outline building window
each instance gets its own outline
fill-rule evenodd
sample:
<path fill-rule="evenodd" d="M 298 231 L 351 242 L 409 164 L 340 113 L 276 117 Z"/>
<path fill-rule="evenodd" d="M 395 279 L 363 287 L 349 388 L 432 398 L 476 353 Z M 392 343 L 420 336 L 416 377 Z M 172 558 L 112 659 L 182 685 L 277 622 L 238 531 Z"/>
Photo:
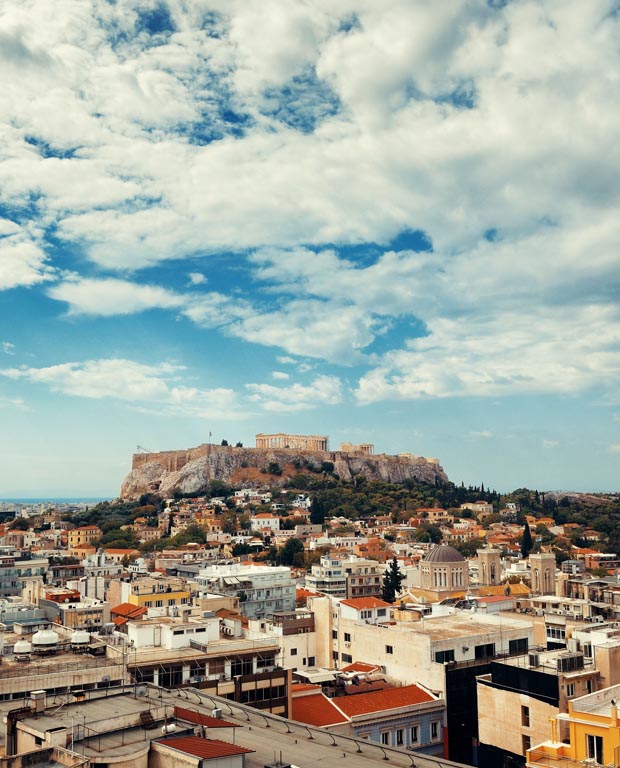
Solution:
<path fill-rule="evenodd" d="M 526 727 L 530 727 L 530 711 L 529 707 L 525 706 L 521 706 L 521 722 L 522 726 Z"/>
<path fill-rule="evenodd" d="M 573 683 L 568 683 L 567 686 L 567 696 L 570 697 L 574 696 L 575 692 L 575 684 Z"/>
<path fill-rule="evenodd" d="M 385 731 L 381 733 L 381 743 L 384 745 L 389 745 L 390 732 L 389 731 Z"/>
<path fill-rule="evenodd" d="M 338 634 L 337 630 L 332 630 L 332 639 L 337 640 L 338 638 Z"/>
<path fill-rule="evenodd" d="M 332 653 L 332 657 L 334 662 L 337 662 L 339 658 L 339 654 L 337 651 L 333 651 Z"/>
<path fill-rule="evenodd" d="M 379 608 L 376 613 L 377 613 L 378 618 L 380 616 L 386 616 L 386 609 L 384 608 Z"/>
<path fill-rule="evenodd" d="M 411 727 L 410 732 L 410 741 L 411 745 L 414 745 L 419 743 L 419 726 L 416 725 Z"/>
<path fill-rule="evenodd" d="M 404 740 L 404 733 L 403 729 L 397 729 L 396 732 L 396 746 L 403 746 Z"/>
<path fill-rule="evenodd" d="M 291 648 L 290 653 L 291 656 L 296 656 L 297 654 L 297 648 Z"/>
<path fill-rule="evenodd" d="M 593 691 L 593 683 L 592 679 L 587 679 L 586 682 L 586 689 L 587 693 L 592 693 Z"/>
<path fill-rule="evenodd" d="M 434 721 L 432 722 L 431 723 L 431 740 L 436 741 L 439 739 L 439 723 L 438 721 Z"/>
<path fill-rule="evenodd" d="M 308 657 L 308 666 L 310 667 L 314 667 L 315 665 L 315 657 Z"/>
<path fill-rule="evenodd" d="M 390 645 L 386 645 L 385 648 L 385 653 L 388 654 L 393 654 L 393 646 Z"/>
<path fill-rule="evenodd" d="M 529 735 L 522 735 L 522 752 L 524 756 L 525 756 L 527 752 L 531 747 L 531 739 Z"/>
<path fill-rule="evenodd" d="M 488 644 L 480 645 L 475 646 L 475 659 L 490 658 L 495 655 L 495 645 L 492 643 Z"/>
<path fill-rule="evenodd" d="M 344 635 L 344 641 L 347 642 L 351 642 L 351 637 L 350 633 L 345 632 Z"/>
<path fill-rule="evenodd" d="M 437 651 L 435 655 L 435 663 L 444 663 L 453 662 L 455 659 L 455 654 L 454 649 L 449 649 L 441 651 Z"/>
<path fill-rule="evenodd" d="M 509 640 L 509 654 L 519 654 L 526 653 L 528 649 L 528 642 L 527 638 L 522 638 L 514 640 Z"/>
<path fill-rule="evenodd" d="M 587 757 L 594 760 L 598 763 L 603 763 L 603 737 L 589 734 L 586 737 Z"/>

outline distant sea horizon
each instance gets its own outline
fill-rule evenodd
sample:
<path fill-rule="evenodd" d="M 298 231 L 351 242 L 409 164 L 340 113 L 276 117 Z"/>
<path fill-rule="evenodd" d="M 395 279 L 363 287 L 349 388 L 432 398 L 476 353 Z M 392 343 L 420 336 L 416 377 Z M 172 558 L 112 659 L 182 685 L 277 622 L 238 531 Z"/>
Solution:
<path fill-rule="evenodd" d="M 16 497 L 0 498 L 0 503 L 32 504 L 45 503 L 53 503 L 57 504 L 62 503 L 66 504 L 83 503 L 96 503 L 104 501 L 112 501 L 116 497 L 106 497 L 100 496 L 92 497 L 79 496 L 75 497 Z"/>

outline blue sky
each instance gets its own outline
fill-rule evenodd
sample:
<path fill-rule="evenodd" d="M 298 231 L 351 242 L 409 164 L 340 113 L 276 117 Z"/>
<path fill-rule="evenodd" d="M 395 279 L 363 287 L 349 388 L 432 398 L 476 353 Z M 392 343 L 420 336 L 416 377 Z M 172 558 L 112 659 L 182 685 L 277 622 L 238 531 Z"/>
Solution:
<path fill-rule="evenodd" d="M 451 479 L 507 491 L 523 485 L 543 489 L 618 490 L 620 455 L 620 151 L 620 14 L 617 0 L 429 3 L 425 0 L 191 0 L 56 0 L 6 3 L 0 13 L 0 496 L 116 495 L 138 443 L 152 450 L 183 448 L 222 438 L 252 446 L 255 432 L 328 433 L 333 448 L 343 441 L 373 441 L 378 451 L 438 456 Z"/>

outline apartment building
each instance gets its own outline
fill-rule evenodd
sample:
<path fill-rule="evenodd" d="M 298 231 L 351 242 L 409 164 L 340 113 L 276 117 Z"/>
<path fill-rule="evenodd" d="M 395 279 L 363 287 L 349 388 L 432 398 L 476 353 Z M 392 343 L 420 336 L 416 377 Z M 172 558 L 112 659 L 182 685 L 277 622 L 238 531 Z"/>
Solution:
<path fill-rule="evenodd" d="M 240 601 L 240 610 L 247 618 L 267 618 L 278 612 L 293 612 L 296 606 L 296 584 L 289 567 L 281 566 L 272 566 L 242 565 L 237 563 L 229 565 L 213 565 L 202 569 L 196 577 L 196 582 L 200 588 L 210 593 L 238 597 Z"/>
<path fill-rule="evenodd" d="M 568 710 L 569 701 L 602 688 L 602 676 L 592 659 L 585 658 L 582 652 L 530 650 L 529 654 L 491 662 L 491 672 L 477 678 L 479 734 L 478 768 L 506 768 L 525 764 L 526 751 L 533 745 L 545 740 L 548 733 L 550 719 Z M 557 734 L 561 740 L 568 738 L 568 727 L 563 725 Z M 613 658 L 620 652 L 619 640 Z M 609 648 L 601 652 L 609 655 Z"/>

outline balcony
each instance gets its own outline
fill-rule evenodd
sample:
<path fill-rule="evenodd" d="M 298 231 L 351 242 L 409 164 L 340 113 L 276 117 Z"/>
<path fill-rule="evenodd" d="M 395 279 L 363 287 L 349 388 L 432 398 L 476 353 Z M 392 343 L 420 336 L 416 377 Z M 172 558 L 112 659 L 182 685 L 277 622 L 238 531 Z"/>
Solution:
<path fill-rule="evenodd" d="M 605 765 L 596 761 L 594 758 L 587 758 L 582 760 L 578 760 L 565 754 L 572 748 L 567 744 L 549 744 L 538 747 L 528 751 L 526 761 L 526 768 L 614 768 L 619 765 L 618 760 L 612 762 Z"/>

